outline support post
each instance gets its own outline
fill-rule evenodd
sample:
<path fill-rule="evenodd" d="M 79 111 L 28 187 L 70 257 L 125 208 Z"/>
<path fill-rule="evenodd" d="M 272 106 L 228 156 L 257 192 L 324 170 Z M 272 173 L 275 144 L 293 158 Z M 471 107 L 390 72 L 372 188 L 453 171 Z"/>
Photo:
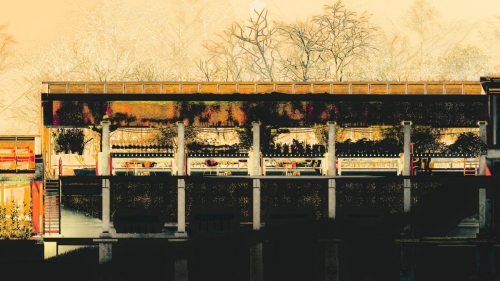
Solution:
<path fill-rule="evenodd" d="M 403 121 L 402 123 L 404 131 L 404 156 L 403 161 L 404 191 L 404 212 L 408 214 L 411 210 L 411 178 L 405 178 L 411 176 L 411 152 L 410 148 L 411 138 L 411 121 Z M 406 245 L 402 244 L 400 251 L 400 279 L 403 281 L 414 281 L 414 269 L 415 265 L 414 261 L 415 257 L 414 249 L 414 245 Z M 410 225 L 405 227 L 403 235 L 406 236 L 412 236 L 410 229 Z"/>
<path fill-rule="evenodd" d="M 177 224 L 178 228 L 175 237 L 187 237 L 185 230 L 185 180 L 182 178 L 178 178 L 178 213 Z M 184 136 L 184 122 L 178 122 L 178 141 L 177 156 L 178 160 L 177 175 L 180 176 L 184 176 L 185 159 Z"/>
<path fill-rule="evenodd" d="M 486 189 L 482 187 L 479 190 L 479 211 L 478 215 L 479 219 L 479 233 L 481 234 L 486 232 L 486 205 L 487 201 L 486 196 Z"/>
<path fill-rule="evenodd" d="M 178 128 L 178 137 L 177 158 L 177 175 L 180 176 L 184 176 L 185 158 L 185 129 L 184 122 L 180 121 L 181 122 L 177 122 Z"/>
<path fill-rule="evenodd" d="M 402 123 L 404 131 L 404 146 L 403 150 L 404 154 L 403 173 L 403 176 L 410 176 L 411 170 L 411 152 L 410 148 L 411 138 L 411 128 L 412 122 L 410 121 L 403 121 Z"/>
<path fill-rule="evenodd" d="M 333 242 L 334 241 L 326 241 L 325 246 L 325 281 L 339 281 L 339 246 L 338 244 Z"/>
<path fill-rule="evenodd" d="M 484 235 L 487 231 L 486 224 L 486 209 L 487 207 L 486 190 L 484 187 L 479 187 L 479 211 L 478 215 L 479 219 L 479 231 L 480 235 Z M 479 131 L 479 135 L 481 140 L 486 143 L 486 128 L 487 122 L 483 121 L 478 121 Z M 486 155 L 482 154 L 481 153 L 479 161 L 479 176 L 485 176 Z"/>
<path fill-rule="evenodd" d="M 478 280 L 492 281 L 496 280 L 495 277 L 495 254 L 494 247 L 493 243 L 481 243 L 476 245 L 476 263 L 478 276 Z M 486 199 L 486 194 L 481 187 L 480 194 L 480 200 L 484 199 L 485 203 L 485 207 L 480 205 L 480 211 L 479 218 L 480 222 L 479 228 L 479 232 L 477 235 L 478 238 L 493 240 L 494 236 L 493 218 L 494 210 L 494 203 L 491 199 Z"/>
<path fill-rule="evenodd" d="M 101 264 L 112 260 L 112 245 L 109 241 L 111 237 L 110 228 L 110 184 L 109 179 L 102 179 L 102 232 L 99 237 L 101 238 L 99 241 L 99 263 Z M 101 176 L 109 176 L 109 164 L 110 160 L 109 155 L 109 127 L 110 123 L 107 115 L 104 115 L 101 123 L 102 127 L 101 144 L 102 142 L 101 151 Z"/>
<path fill-rule="evenodd" d="M 263 262 L 262 241 L 256 244 L 250 246 L 250 281 L 263 281 Z M 259 231 L 261 227 L 260 214 L 260 179 L 253 178 L 253 230 Z"/>
<path fill-rule="evenodd" d="M 336 153 L 335 152 L 335 133 L 336 135 L 335 129 L 335 125 L 336 123 L 334 121 L 330 121 L 327 123 L 328 125 L 328 171 L 327 175 L 331 176 L 335 176 L 336 175 L 335 162 Z"/>
<path fill-rule="evenodd" d="M 109 236 L 110 228 L 110 185 L 109 179 L 102 179 L 102 224 L 103 222 L 102 229 L 102 234 L 107 234 L 109 235 L 105 237 L 111 237 Z"/>
<path fill-rule="evenodd" d="M 335 219 L 336 215 L 336 181 L 334 178 L 330 178 L 329 180 L 328 178 L 328 217 L 332 219 Z"/>
<path fill-rule="evenodd" d="M 262 243 L 257 243 L 259 244 L 252 245 L 250 248 L 250 281 L 263 281 L 263 258 Z"/>
<path fill-rule="evenodd" d="M 407 177 L 411 175 L 411 153 L 410 149 L 411 135 L 411 127 L 412 123 L 409 121 L 403 121 L 402 124 L 404 127 L 404 148 L 403 171 L 403 176 Z M 406 213 L 410 212 L 411 208 L 411 180 L 404 178 L 404 212 Z"/>
<path fill-rule="evenodd" d="M 259 122 L 254 122 L 252 123 L 253 127 L 253 150 L 252 155 L 253 153 L 252 165 L 252 175 L 256 176 L 260 175 L 260 126 Z"/>
<path fill-rule="evenodd" d="M 492 127 L 492 137 L 493 145 L 497 145 L 498 139 L 497 135 L 498 121 L 498 105 L 497 107 L 498 101 L 498 95 L 489 95 L 491 103 L 492 103 L 491 106 L 492 111 L 490 117 L 491 115 Z"/>
<path fill-rule="evenodd" d="M 174 280 L 177 281 L 188 281 L 188 263 L 187 259 L 177 259 L 179 260 L 175 260 L 174 268 L 175 272 L 174 273 L 175 275 Z"/>
<path fill-rule="evenodd" d="M 479 127 L 479 135 L 482 142 L 486 144 L 487 142 L 487 135 L 486 131 L 487 127 L 487 122 L 485 121 L 480 121 L 477 123 Z M 479 169 L 478 174 L 481 176 L 485 176 L 486 174 L 486 155 L 482 153 L 480 154 L 479 163 Z"/>
<path fill-rule="evenodd" d="M 325 241 L 325 281 L 339 281 L 339 252 L 338 245 L 332 241 Z M 328 180 L 328 216 L 331 220 L 336 218 L 336 181 L 333 177 Z"/>
<path fill-rule="evenodd" d="M 263 246 L 261 242 L 250 246 L 250 281 L 263 281 L 263 253 L 262 248 Z M 252 164 L 252 176 L 260 176 L 260 126 L 259 122 L 253 122 L 253 139 Z M 260 230 L 261 226 L 260 215 L 260 179 L 254 177 L 253 182 L 253 230 Z"/>
<path fill-rule="evenodd" d="M 255 179 L 254 177 L 253 182 L 253 230 L 259 230 L 261 225 L 260 218 L 260 179 Z"/>

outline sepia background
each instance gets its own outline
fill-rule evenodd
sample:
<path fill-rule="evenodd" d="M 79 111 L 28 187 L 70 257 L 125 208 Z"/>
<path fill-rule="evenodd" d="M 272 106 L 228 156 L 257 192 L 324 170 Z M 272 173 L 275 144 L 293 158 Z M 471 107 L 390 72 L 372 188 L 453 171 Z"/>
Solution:
<path fill-rule="evenodd" d="M 0 134 L 32 134 L 38 132 L 41 82 L 59 80 L 86 81 L 344 81 L 479 81 L 479 76 L 500 73 L 500 20 L 499 3 L 495 0 L 466 1 L 462 0 L 346 0 L 342 1 L 232 0 L 50 0 L 42 1 L 21 0 L 2 3 L 0 13 Z M 259 40 L 251 40 L 257 31 Z M 344 24 L 332 27 L 335 22 Z"/>

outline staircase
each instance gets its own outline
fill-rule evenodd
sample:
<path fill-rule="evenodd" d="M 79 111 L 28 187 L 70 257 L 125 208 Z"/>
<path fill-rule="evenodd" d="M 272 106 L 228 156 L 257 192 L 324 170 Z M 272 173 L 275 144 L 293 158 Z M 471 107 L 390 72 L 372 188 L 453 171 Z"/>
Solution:
<path fill-rule="evenodd" d="M 56 233 L 60 234 L 60 185 L 59 180 L 55 179 L 46 179 L 45 182 L 44 205 L 44 233 Z"/>
<path fill-rule="evenodd" d="M 464 159 L 464 176 L 476 176 L 478 175 L 479 167 L 479 160 L 477 159 L 478 160 L 469 161 L 466 159 Z"/>

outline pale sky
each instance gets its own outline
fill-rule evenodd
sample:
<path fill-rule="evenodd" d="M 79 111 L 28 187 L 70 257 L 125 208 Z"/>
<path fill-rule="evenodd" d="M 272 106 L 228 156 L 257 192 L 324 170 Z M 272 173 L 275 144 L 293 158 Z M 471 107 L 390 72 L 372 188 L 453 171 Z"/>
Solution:
<path fill-rule="evenodd" d="M 91 9 L 106 0 L 15 0 L 0 0 L 0 25 L 7 24 L 8 28 L 4 31 L 14 36 L 19 48 L 28 48 L 35 47 L 38 43 L 45 44 L 51 41 L 58 35 L 71 32 L 70 19 L 74 18 L 77 11 L 83 8 Z M 500 0 L 428 0 L 429 3 L 435 7 L 444 19 L 471 22 L 483 22 L 492 20 L 496 16 L 500 16 Z M 335 3 L 331 0 L 256 0 L 258 6 L 264 5 L 269 9 L 270 19 L 277 21 L 286 21 L 303 20 L 310 16 L 321 12 L 323 5 Z M 382 26 L 389 20 L 398 22 L 408 9 L 414 0 L 343 0 L 346 6 L 359 12 L 367 11 L 374 23 Z M 251 4 L 254 0 L 231 0 L 236 16 L 246 18 Z M 128 1 L 148 3 L 144 0 L 122 0 Z M 188 1 L 204 1 L 202 0 L 184 0 Z"/>

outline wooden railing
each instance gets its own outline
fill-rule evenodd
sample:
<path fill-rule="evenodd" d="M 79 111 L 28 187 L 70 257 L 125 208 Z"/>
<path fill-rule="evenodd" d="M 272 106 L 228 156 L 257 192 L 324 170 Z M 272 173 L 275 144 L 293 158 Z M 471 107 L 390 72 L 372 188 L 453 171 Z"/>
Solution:
<path fill-rule="evenodd" d="M 327 82 L 302 83 L 284 82 L 235 82 L 231 83 L 221 82 L 204 82 L 200 83 L 188 82 L 43 82 L 41 93 L 46 94 L 237 94 L 263 94 L 272 93 L 295 94 L 321 94 L 344 95 L 484 95 L 480 82 L 465 82 L 457 81 L 455 82 L 344 82 L 339 83 Z"/>

